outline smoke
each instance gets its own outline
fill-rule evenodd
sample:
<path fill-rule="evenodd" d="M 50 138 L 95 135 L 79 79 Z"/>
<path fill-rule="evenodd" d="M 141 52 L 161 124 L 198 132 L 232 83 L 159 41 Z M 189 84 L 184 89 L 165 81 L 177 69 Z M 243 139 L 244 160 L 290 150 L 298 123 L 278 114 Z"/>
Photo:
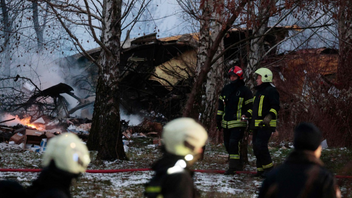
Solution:
<path fill-rule="evenodd" d="M 55 61 L 57 57 L 49 53 L 44 52 L 42 53 L 24 53 L 25 50 L 21 50 L 15 54 L 16 58 L 11 61 L 11 76 L 15 76 L 17 75 L 31 79 L 40 89 L 45 89 L 59 83 L 64 81 L 62 76 L 60 74 L 62 70 L 59 65 L 56 64 Z"/>
<path fill-rule="evenodd" d="M 4 123 L 2 123 L 8 126 L 14 126 L 18 124 L 22 124 L 21 123 L 20 119 L 16 116 L 11 115 L 11 114 L 6 113 L 0 116 L 1 118 L 0 122 L 1 121 L 9 120 L 11 119 L 15 119 Z"/>
<path fill-rule="evenodd" d="M 129 121 L 129 125 L 131 126 L 135 126 L 139 124 L 143 121 L 143 118 L 141 116 L 132 114 L 126 114 L 125 110 L 120 106 L 120 119 L 123 120 Z"/>
<path fill-rule="evenodd" d="M 60 83 L 64 83 L 70 85 L 74 90 L 75 95 L 79 97 L 83 98 L 88 94 L 85 91 L 73 86 L 75 82 L 74 81 L 75 76 L 80 75 L 84 75 L 85 71 L 82 67 L 75 65 L 74 60 L 70 62 L 66 60 L 70 59 L 59 59 L 52 55 L 40 54 L 34 54 L 21 57 L 13 61 L 13 65 L 21 65 L 18 67 L 13 67 L 12 73 L 14 76 L 17 75 L 31 79 L 41 90 L 43 90 Z M 142 116 L 127 114 L 121 107 L 120 117 L 124 120 L 129 121 L 129 125 L 136 125 L 140 124 L 143 120 Z M 91 120 L 93 111 L 92 108 L 94 107 L 91 105 L 86 107 L 87 108 L 84 112 L 86 115 L 82 116 L 82 110 L 78 110 L 69 116 L 73 117 L 86 117 Z M 66 99 L 69 104 L 68 110 L 72 108 L 79 104 L 79 101 L 67 94 L 60 94 Z M 15 118 L 16 119 L 10 122 L 6 122 L 7 125 L 15 125 L 20 123 L 19 119 L 9 114 L 5 113 L 6 114 L 2 116 L 4 120 Z M 20 86 L 26 87 L 26 84 Z M 27 93 L 30 95 L 33 93 L 29 92 Z"/>
<path fill-rule="evenodd" d="M 59 58 L 52 54 L 46 52 L 34 53 L 23 53 L 23 49 L 22 52 L 15 52 L 22 55 L 15 56 L 17 57 L 11 61 L 11 77 L 17 76 L 30 79 L 39 89 L 43 90 L 60 83 L 64 83 L 70 85 L 74 90 L 75 96 L 78 90 L 72 85 L 72 81 L 68 82 L 67 78 L 68 79 L 72 79 L 72 76 L 80 74 L 85 70 L 79 70 L 67 69 L 73 64 L 67 64 L 66 59 L 63 63 L 63 58 Z M 24 90 L 28 98 L 33 94 L 32 89 L 28 89 L 28 85 L 32 85 L 29 81 L 25 80 L 21 81 L 7 80 L 1 82 L 3 87 L 13 87 L 19 90 Z M 74 98 L 66 94 L 61 94 L 68 102 L 70 104 L 69 108 L 76 106 L 79 102 Z"/>

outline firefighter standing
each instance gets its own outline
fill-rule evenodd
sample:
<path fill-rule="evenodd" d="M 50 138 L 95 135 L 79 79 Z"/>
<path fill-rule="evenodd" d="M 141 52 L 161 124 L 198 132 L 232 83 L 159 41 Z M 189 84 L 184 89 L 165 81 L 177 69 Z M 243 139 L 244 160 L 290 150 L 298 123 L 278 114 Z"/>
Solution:
<path fill-rule="evenodd" d="M 229 167 L 224 174 L 227 175 L 233 174 L 237 171 L 243 170 L 242 163 L 240 156 L 240 142 L 243 137 L 246 127 L 247 123 L 241 121 L 241 117 L 252 107 L 253 97 L 252 93 L 249 88 L 246 87 L 243 81 L 243 72 L 241 68 L 236 65 L 229 70 L 228 75 L 231 81 L 231 83 L 227 85 L 223 88 L 219 97 L 219 105 L 217 115 L 217 125 L 218 129 L 223 129 L 223 136 L 225 148 L 229 155 Z"/>
<path fill-rule="evenodd" d="M 257 85 L 255 88 L 257 91 L 254 98 L 253 102 L 253 106 L 252 110 L 245 114 L 243 117 L 251 118 L 250 125 L 250 129 L 253 130 L 253 136 L 252 140 L 253 146 L 253 151 L 256 158 L 257 173 L 253 176 L 258 177 L 265 177 L 268 172 L 273 168 L 273 164 L 268 148 L 268 143 L 271 136 L 272 132 L 275 132 L 276 126 L 276 122 L 279 109 L 280 109 L 279 94 L 275 87 L 272 83 L 273 75 L 269 69 L 265 68 L 261 68 L 255 71 L 257 75 L 256 81 Z"/>
<path fill-rule="evenodd" d="M 73 179 L 77 178 L 80 174 L 85 172 L 90 160 L 88 149 L 76 135 L 71 133 L 64 133 L 55 137 L 54 137 L 49 140 L 46 150 L 43 155 L 42 161 L 43 169 L 39 176 L 27 190 L 29 198 L 67 198 L 71 197 L 70 190 L 71 183 Z"/>
<path fill-rule="evenodd" d="M 314 125 L 310 123 L 301 123 L 294 128 L 294 151 L 289 155 L 284 164 L 270 172 L 267 177 L 263 182 L 259 194 L 259 198 L 295 198 L 299 197 L 320 198 L 334 198 L 341 197 L 341 193 L 332 174 L 327 169 L 323 167 L 323 162 L 319 159 L 321 154 L 322 148 L 321 143 L 322 139 L 322 135 L 319 129 Z"/>
<path fill-rule="evenodd" d="M 151 167 L 155 172 L 155 174 L 145 188 L 145 196 L 151 198 L 151 197 L 176 198 L 184 198 L 199 197 L 198 191 L 195 189 L 193 181 L 193 174 L 188 168 L 201 156 L 202 150 L 208 136 L 204 128 L 194 120 L 190 118 L 177 118 L 164 126 L 162 134 L 162 140 L 163 156 Z"/>

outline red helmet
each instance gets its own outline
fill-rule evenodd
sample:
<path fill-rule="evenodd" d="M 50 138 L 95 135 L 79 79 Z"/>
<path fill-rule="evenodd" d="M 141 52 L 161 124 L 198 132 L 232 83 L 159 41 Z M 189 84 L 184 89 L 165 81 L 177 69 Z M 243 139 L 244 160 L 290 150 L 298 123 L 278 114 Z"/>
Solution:
<path fill-rule="evenodd" d="M 242 69 L 238 66 L 234 66 L 233 68 L 232 66 L 228 72 L 229 77 L 231 75 L 237 75 L 241 81 L 243 78 L 243 73 Z"/>

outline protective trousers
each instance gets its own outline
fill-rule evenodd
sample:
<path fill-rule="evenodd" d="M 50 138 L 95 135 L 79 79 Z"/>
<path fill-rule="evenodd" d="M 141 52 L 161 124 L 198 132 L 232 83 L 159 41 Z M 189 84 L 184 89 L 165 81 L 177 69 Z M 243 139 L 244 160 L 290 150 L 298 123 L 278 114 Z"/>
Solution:
<path fill-rule="evenodd" d="M 224 144 L 227 152 L 229 153 L 230 159 L 240 159 L 240 142 L 242 139 L 244 135 L 244 128 L 231 128 L 229 129 L 223 129 Z"/>
<path fill-rule="evenodd" d="M 255 155 L 257 160 L 256 162 L 257 170 L 259 172 L 265 171 L 265 169 L 269 169 L 273 167 L 273 165 L 271 157 L 268 148 L 268 143 L 272 132 L 270 128 L 268 128 L 262 127 L 264 128 L 255 129 L 253 132 L 253 137 L 252 139 L 254 156 Z"/>

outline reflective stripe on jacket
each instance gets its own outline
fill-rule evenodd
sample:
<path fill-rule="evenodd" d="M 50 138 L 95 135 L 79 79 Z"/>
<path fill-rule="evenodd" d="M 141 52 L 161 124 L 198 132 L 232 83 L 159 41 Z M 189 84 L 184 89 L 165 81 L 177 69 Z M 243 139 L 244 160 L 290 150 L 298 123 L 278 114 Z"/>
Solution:
<path fill-rule="evenodd" d="M 253 99 L 253 107 L 251 112 L 250 113 L 252 117 L 252 120 L 250 124 L 250 128 L 253 129 L 261 126 L 258 125 L 263 121 L 263 120 L 266 115 L 270 114 L 272 115 L 272 119 L 270 122 L 270 127 L 274 129 L 277 125 L 277 122 L 278 112 L 280 108 L 279 94 L 274 86 L 269 83 L 264 83 L 257 87 L 256 86 L 257 91 L 254 98 Z"/>
<path fill-rule="evenodd" d="M 249 88 L 247 88 L 242 80 L 235 80 L 223 88 L 219 97 L 219 105 L 217 113 L 217 121 L 221 123 L 221 127 L 230 129 L 228 128 L 246 127 L 247 123 L 241 121 L 241 118 L 247 111 L 251 109 L 253 101 L 253 97 L 252 93 Z"/>

